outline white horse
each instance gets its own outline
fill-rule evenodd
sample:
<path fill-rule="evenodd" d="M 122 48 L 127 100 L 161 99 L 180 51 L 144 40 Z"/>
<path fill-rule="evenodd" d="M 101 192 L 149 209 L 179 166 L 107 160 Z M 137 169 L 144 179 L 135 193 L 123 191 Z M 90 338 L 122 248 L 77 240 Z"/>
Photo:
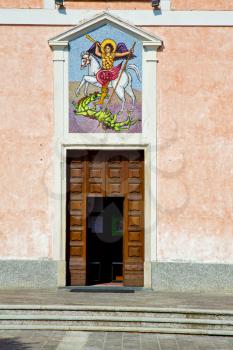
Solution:
<path fill-rule="evenodd" d="M 130 69 L 134 71 L 139 81 L 141 82 L 140 72 L 137 66 L 133 64 L 129 64 L 126 69 L 122 74 L 121 78 L 117 86 L 117 82 L 119 77 L 109 83 L 109 87 L 115 89 L 116 94 L 122 102 L 121 109 L 121 113 L 124 109 L 125 101 L 125 92 L 131 97 L 132 101 L 131 112 L 135 106 L 135 101 L 136 99 L 132 87 L 132 78 L 128 71 Z M 88 92 L 88 88 L 89 84 L 99 87 L 102 85 L 97 81 L 96 76 L 97 73 L 101 68 L 99 61 L 91 54 L 87 52 L 83 52 L 81 55 L 81 69 L 88 68 L 87 75 L 84 75 L 80 84 L 77 88 L 75 92 L 77 97 L 79 94 L 84 84 L 85 86 L 84 91 L 84 95 L 87 96 Z"/>

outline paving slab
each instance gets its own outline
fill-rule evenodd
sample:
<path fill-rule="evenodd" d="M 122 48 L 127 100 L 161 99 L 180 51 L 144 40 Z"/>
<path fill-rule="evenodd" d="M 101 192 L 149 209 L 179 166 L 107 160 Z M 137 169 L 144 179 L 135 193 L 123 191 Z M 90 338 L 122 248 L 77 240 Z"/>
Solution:
<path fill-rule="evenodd" d="M 36 305 L 78 305 L 101 306 L 113 306 L 152 307 L 173 308 L 215 310 L 233 310 L 233 300 L 232 295 L 225 294 L 221 295 L 217 294 L 171 293 L 154 292 L 149 290 L 147 291 L 137 291 L 134 293 L 126 294 L 116 293 L 88 293 L 82 292 L 72 293 L 67 289 L 12 289 L 8 290 L 0 289 L 0 304 L 14 305 L 19 304 L 25 305 L 29 304 Z"/>
<path fill-rule="evenodd" d="M 126 333 L 84 332 L 66 332 L 26 331 L 5 331 L 0 333 L 0 350 L 129 350 L 188 350 L 233 350 L 233 338 L 229 337 L 190 336 L 188 335 L 172 335 L 150 334 L 142 334 L 136 333 L 130 335 Z"/>

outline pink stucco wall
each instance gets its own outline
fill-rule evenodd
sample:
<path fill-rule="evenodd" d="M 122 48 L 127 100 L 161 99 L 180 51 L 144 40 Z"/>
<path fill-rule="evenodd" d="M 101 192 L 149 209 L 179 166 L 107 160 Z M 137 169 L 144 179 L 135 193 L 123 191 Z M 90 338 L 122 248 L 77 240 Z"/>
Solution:
<path fill-rule="evenodd" d="M 150 29 L 156 34 L 163 38 L 165 47 L 158 55 L 159 60 L 158 67 L 158 217 L 158 258 L 165 261 L 182 260 L 205 262 L 233 262 L 233 191 L 232 187 L 233 171 L 233 122 L 232 118 L 233 102 L 233 92 L 232 88 L 233 74 L 233 47 L 232 42 L 233 28 L 164 28 Z"/>
<path fill-rule="evenodd" d="M 151 10 L 151 5 L 150 1 L 145 0 L 139 1 L 119 1 L 115 0 L 105 1 L 93 1 L 83 0 L 85 1 L 71 0 L 73 1 L 65 0 L 65 7 L 68 9 L 86 9 L 88 5 L 88 9 L 97 9 L 101 10 L 114 9 L 138 9 Z M 43 8 L 44 4 L 43 0 L 0 0 L 0 8 Z"/>
<path fill-rule="evenodd" d="M 61 28 L 30 27 L 24 26 L 0 26 L 2 41 L 1 60 L 0 98 L 2 107 L 1 112 L 0 135 L 1 144 L 0 161 L 1 166 L 0 181 L 0 257 L 51 257 L 51 249 L 53 213 L 51 207 L 52 187 L 52 161 L 51 154 L 52 150 L 53 120 L 53 87 L 52 54 L 47 42 L 48 38 L 60 32 Z"/>
<path fill-rule="evenodd" d="M 65 3 L 66 8 L 78 9 L 87 8 L 87 2 L 88 2 L 88 8 L 93 9 L 101 9 L 99 10 L 108 9 L 138 9 L 151 10 L 151 0 L 133 1 L 119 1 L 115 0 L 105 1 L 81 1 L 71 0 L 72 1 L 67 0 Z M 171 0 L 171 6 L 173 10 L 233 10 L 233 0 L 175 0 Z"/>
<path fill-rule="evenodd" d="M 0 0 L 0 8 L 43 8 L 43 0 Z"/>
<path fill-rule="evenodd" d="M 232 28 L 168 27 L 164 28 L 159 27 L 145 29 L 164 39 L 164 48 L 158 54 L 158 244 L 158 259 L 165 261 L 233 262 L 233 226 L 232 222 L 233 198 L 232 188 L 233 166 L 233 128 L 232 119 L 233 101 L 232 97 L 233 61 Z M 63 27 L 53 27 L 1 26 L 1 35 L 4 48 L 1 52 L 2 75 L 0 80 L 2 113 L 0 127 L 1 151 L 0 155 L 2 171 L 0 181 L 0 257 L 10 258 L 15 257 L 43 258 L 52 256 L 52 232 L 54 221 L 52 206 L 53 160 L 52 155 L 53 133 L 53 84 L 52 53 L 47 43 L 48 38 L 64 31 Z"/>
<path fill-rule="evenodd" d="M 86 9 L 87 7 L 87 2 L 88 2 L 88 8 L 91 9 L 105 10 L 110 9 L 120 9 L 118 10 L 124 9 L 151 10 L 151 2 L 146 0 L 138 1 L 120 1 L 114 0 L 106 1 L 76 1 L 71 1 L 67 0 L 69 1 L 65 1 L 65 7 L 68 9 Z"/>
<path fill-rule="evenodd" d="M 124 6 L 124 9 L 151 9 L 151 2 L 146 0 L 138 1 L 120 1 L 114 0 L 106 1 L 86 1 L 66 0 L 65 5 L 67 9 L 87 9 L 87 2 L 88 2 L 88 9 L 98 9 L 102 10 L 107 9 L 122 9 Z M 233 0 L 175 0 L 171 0 L 171 6 L 173 10 L 233 10 Z M 43 8 L 44 6 L 43 0 L 0 0 L 0 8 Z"/>
<path fill-rule="evenodd" d="M 233 10 L 233 0 L 171 0 L 171 6 L 172 10 L 222 10 Z"/>

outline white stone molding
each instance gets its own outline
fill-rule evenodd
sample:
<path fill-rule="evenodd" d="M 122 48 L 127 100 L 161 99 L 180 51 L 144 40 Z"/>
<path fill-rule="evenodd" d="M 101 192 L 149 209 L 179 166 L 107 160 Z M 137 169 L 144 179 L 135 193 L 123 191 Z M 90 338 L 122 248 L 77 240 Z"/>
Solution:
<path fill-rule="evenodd" d="M 151 231 L 146 236 L 150 238 L 150 241 L 145 241 L 146 250 L 148 253 L 147 257 L 152 261 L 156 259 L 156 253 L 157 249 L 156 244 L 156 231 L 157 221 L 156 198 L 157 186 L 156 182 L 157 174 L 157 135 L 157 98 L 156 100 L 157 92 L 157 73 L 156 75 L 157 62 L 156 55 L 157 47 L 153 44 L 144 42 L 143 45 L 144 50 L 143 53 L 143 91 L 145 91 L 145 95 L 143 98 L 143 117 L 151 116 L 145 121 L 149 123 L 142 126 L 147 129 L 147 136 L 150 148 L 151 149 L 147 149 L 148 155 L 147 160 L 149 164 L 144 165 L 150 169 L 150 179 L 146 179 L 150 185 L 149 187 L 150 191 L 147 195 L 148 200 L 146 205 L 150 206 L 146 212 L 150 210 L 152 214 L 150 218 L 145 222 L 150 222 L 150 227 L 146 228 Z"/>
<path fill-rule="evenodd" d="M 164 11 L 170 11 L 171 7 L 171 0 L 161 0 L 160 5 L 161 10 Z"/>
<path fill-rule="evenodd" d="M 117 26 L 126 32 L 132 34 L 140 40 L 143 41 L 147 41 L 157 46 L 161 46 L 161 39 L 141 29 L 136 27 L 129 21 L 125 22 L 122 18 L 117 17 L 108 11 L 101 11 L 103 12 L 98 11 L 96 15 L 85 20 L 85 22 L 81 21 L 80 20 L 80 24 L 62 34 L 59 35 L 49 40 L 49 45 L 52 46 L 60 43 L 69 41 L 74 39 L 79 32 L 79 35 L 86 32 L 87 28 L 91 28 L 94 29 L 100 26 L 105 24 L 110 23 Z"/>
<path fill-rule="evenodd" d="M 47 9 L 55 9 L 55 1 L 53 0 L 44 0 L 44 8 Z"/>
<path fill-rule="evenodd" d="M 126 23 L 132 23 L 137 26 L 233 26 L 233 11 L 168 11 L 166 10 L 156 11 L 150 10 L 112 10 L 108 12 L 114 16 L 119 17 Z M 48 25 L 73 26 L 77 24 L 77 20 L 83 22 L 91 16 L 97 15 L 100 11 L 96 10 L 70 10 L 60 11 L 57 9 L 49 9 L 0 9 L 0 24 L 13 25 Z"/>
<path fill-rule="evenodd" d="M 67 52 L 68 42 L 64 42 L 58 44 L 53 47 L 54 52 L 53 65 L 54 87 L 54 140 L 53 144 L 54 150 L 53 149 L 54 157 L 54 173 L 55 175 L 53 183 L 54 187 L 53 192 L 54 212 L 55 218 L 54 222 L 53 241 L 53 256 L 54 260 L 64 260 L 64 253 L 63 246 L 64 242 L 59 238 L 57 237 L 57 233 L 62 231 L 62 220 L 58 219 L 57 221 L 56 217 L 61 215 L 62 191 L 62 187 L 61 180 L 63 175 L 62 170 L 63 161 L 62 160 L 61 147 L 63 135 L 64 105 L 64 79 L 65 57 L 65 53 Z"/>
<path fill-rule="evenodd" d="M 151 262 L 156 260 L 156 166 L 156 68 L 157 64 L 156 53 L 157 49 L 162 45 L 161 39 L 152 35 L 117 18 L 108 13 L 104 12 L 84 23 L 82 23 L 68 31 L 49 40 L 49 44 L 54 52 L 54 95 L 55 131 L 54 149 L 55 165 L 55 195 L 54 206 L 56 223 L 54 231 L 54 245 L 53 258 L 57 260 L 65 260 L 65 245 L 66 234 L 65 230 L 66 214 L 66 152 L 70 149 L 97 149 L 102 150 L 119 148 L 123 150 L 134 149 L 143 149 L 145 154 L 145 264 L 145 277 L 144 286 L 150 288 L 152 283 L 151 276 Z M 101 25 L 108 23 L 116 26 L 142 42 L 143 51 L 142 58 L 142 133 L 135 134 L 123 133 L 118 133 L 72 134 L 68 132 L 69 107 L 68 102 L 68 42 L 77 36 Z"/>

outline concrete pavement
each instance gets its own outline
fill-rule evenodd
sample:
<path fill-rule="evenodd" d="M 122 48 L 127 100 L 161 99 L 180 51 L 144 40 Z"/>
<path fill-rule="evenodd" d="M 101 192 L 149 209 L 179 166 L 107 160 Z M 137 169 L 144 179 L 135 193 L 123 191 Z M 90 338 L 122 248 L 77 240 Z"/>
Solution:
<path fill-rule="evenodd" d="M 128 333 L 116 332 L 46 331 L 20 330 L 0 330 L 0 350 L 233 350 L 233 337 L 176 335 Z M 66 289 L 56 289 L 38 290 L 19 289 L 17 290 L 0 290 L 0 304 L 14 305 L 19 304 L 26 305 L 30 304 L 41 305 L 70 305 L 77 306 L 88 305 L 97 307 L 102 305 L 111 306 L 124 306 L 182 308 L 186 308 L 212 310 L 222 310 L 233 311 L 233 302 L 232 295 L 217 295 L 181 293 L 155 293 L 151 291 L 142 291 L 131 294 L 93 293 L 71 293 Z"/>
<path fill-rule="evenodd" d="M 233 337 L 219 337 L 199 336 L 177 335 L 145 334 L 129 333 L 81 332 L 59 332 L 37 331 L 0 331 L 0 350 L 233 350 Z"/>
<path fill-rule="evenodd" d="M 13 305 L 16 304 L 27 305 L 31 304 L 42 305 L 68 305 L 111 306 L 124 306 L 153 307 L 195 309 L 220 310 L 233 310 L 233 301 L 232 294 L 211 294 L 189 293 L 179 293 L 155 292 L 148 290 L 143 290 L 128 294 L 110 293 L 87 293 L 83 292 L 71 293 L 69 289 L 0 289 L 0 305 L 9 304 Z"/>

